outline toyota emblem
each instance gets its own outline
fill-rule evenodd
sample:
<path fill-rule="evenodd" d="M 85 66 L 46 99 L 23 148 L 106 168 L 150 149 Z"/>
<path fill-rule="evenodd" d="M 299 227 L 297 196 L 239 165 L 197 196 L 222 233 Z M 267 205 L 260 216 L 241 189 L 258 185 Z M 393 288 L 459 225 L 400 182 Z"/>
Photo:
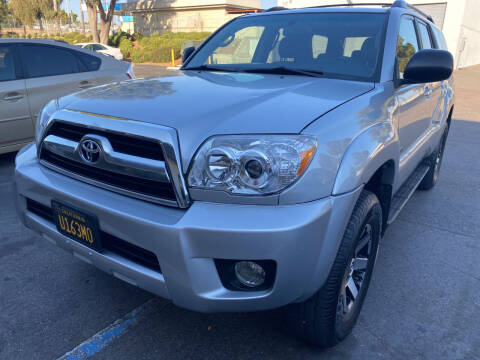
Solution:
<path fill-rule="evenodd" d="M 85 139 L 80 142 L 80 155 L 83 161 L 87 162 L 85 163 L 93 164 L 99 161 L 100 157 L 101 147 L 97 141 L 90 139 Z"/>

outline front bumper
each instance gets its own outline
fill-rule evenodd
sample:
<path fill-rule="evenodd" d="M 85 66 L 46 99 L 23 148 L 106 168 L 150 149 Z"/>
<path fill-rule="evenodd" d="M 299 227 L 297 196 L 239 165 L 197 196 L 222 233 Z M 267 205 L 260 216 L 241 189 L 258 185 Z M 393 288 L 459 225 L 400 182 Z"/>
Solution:
<path fill-rule="evenodd" d="M 263 206 L 196 202 L 187 210 L 161 206 L 124 196 L 80 182 L 52 171 L 40 165 L 37 159 L 35 146 L 31 144 L 17 155 L 15 175 L 18 214 L 25 225 L 70 252 L 75 256 L 121 279 L 172 301 L 178 306 L 202 312 L 235 311 L 253 311 L 274 308 L 307 298 L 322 286 L 332 265 L 348 219 L 361 189 L 338 197 L 331 197 L 312 202 L 286 206 Z M 107 251 L 99 253 L 58 233 L 54 224 L 27 209 L 27 198 L 48 207 L 54 198 L 94 214 L 98 217 L 101 230 L 123 240 L 152 252 L 157 256 L 162 272 L 152 270 L 116 254 Z M 275 281 L 271 289 L 260 291 L 234 291 L 226 289 L 221 281 L 213 259 L 274 260 L 277 265 Z"/>

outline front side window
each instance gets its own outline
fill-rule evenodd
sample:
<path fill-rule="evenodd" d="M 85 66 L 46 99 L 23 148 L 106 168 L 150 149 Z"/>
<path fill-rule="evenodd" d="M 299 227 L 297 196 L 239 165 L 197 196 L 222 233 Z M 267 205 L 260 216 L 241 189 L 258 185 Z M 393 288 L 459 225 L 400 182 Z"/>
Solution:
<path fill-rule="evenodd" d="M 12 47 L 3 45 L 0 45 L 0 82 L 7 81 L 16 80 L 16 76 L 14 56 Z"/>
<path fill-rule="evenodd" d="M 398 69 L 398 77 L 403 80 L 403 74 L 407 64 L 413 55 L 418 52 L 419 48 L 415 27 L 413 19 L 409 18 L 404 18 L 401 20 L 399 33 L 397 41 L 397 52 L 396 50 Z"/>
<path fill-rule="evenodd" d="M 237 19 L 223 28 L 205 44 L 185 66 L 187 70 L 201 67 L 205 69 L 241 72 L 255 71 L 260 73 L 284 68 L 311 71 L 326 77 L 350 79 L 364 81 L 377 81 L 381 65 L 381 52 L 385 30 L 385 13 L 304 13 L 302 14 L 273 14 L 257 16 L 249 16 Z"/>
<path fill-rule="evenodd" d="M 70 74 L 78 73 L 79 69 L 78 60 L 71 51 L 53 46 L 31 45 L 22 45 L 22 57 L 25 64 L 28 75 L 30 78 Z"/>

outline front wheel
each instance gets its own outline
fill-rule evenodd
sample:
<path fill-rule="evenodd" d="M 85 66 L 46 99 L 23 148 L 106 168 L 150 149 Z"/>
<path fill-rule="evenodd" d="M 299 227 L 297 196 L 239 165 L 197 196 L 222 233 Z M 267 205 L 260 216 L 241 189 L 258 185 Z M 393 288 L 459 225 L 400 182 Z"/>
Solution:
<path fill-rule="evenodd" d="M 331 347 L 344 339 L 352 330 L 355 325 L 368 289 L 376 257 L 382 226 L 382 208 L 376 195 L 364 189 L 356 204 L 348 224 L 332 268 L 326 282 L 321 289 L 310 298 L 303 302 L 289 305 L 284 309 L 287 322 L 298 336 L 320 347 Z"/>

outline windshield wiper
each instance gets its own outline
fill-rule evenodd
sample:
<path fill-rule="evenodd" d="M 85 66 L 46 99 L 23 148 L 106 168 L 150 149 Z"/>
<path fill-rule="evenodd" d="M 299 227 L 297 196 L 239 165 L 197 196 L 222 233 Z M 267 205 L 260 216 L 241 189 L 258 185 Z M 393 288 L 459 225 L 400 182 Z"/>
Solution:
<path fill-rule="evenodd" d="M 207 71 L 211 71 L 230 72 L 239 72 L 239 70 L 238 69 L 230 68 L 217 67 L 209 65 L 202 65 L 200 66 L 192 67 L 188 67 L 181 69 L 184 70 L 188 70 Z"/>
<path fill-rule="evenodd" d="M 243 69 L 244 72 L 251 73 L 262 73 L 269 74 L 290 75 L 302 75 L 314 77 L 319 77 L 325 74 L 321 71 L 313 70 L 309 70 L 279 66 L 280 67 L 265 68 Z"/>

